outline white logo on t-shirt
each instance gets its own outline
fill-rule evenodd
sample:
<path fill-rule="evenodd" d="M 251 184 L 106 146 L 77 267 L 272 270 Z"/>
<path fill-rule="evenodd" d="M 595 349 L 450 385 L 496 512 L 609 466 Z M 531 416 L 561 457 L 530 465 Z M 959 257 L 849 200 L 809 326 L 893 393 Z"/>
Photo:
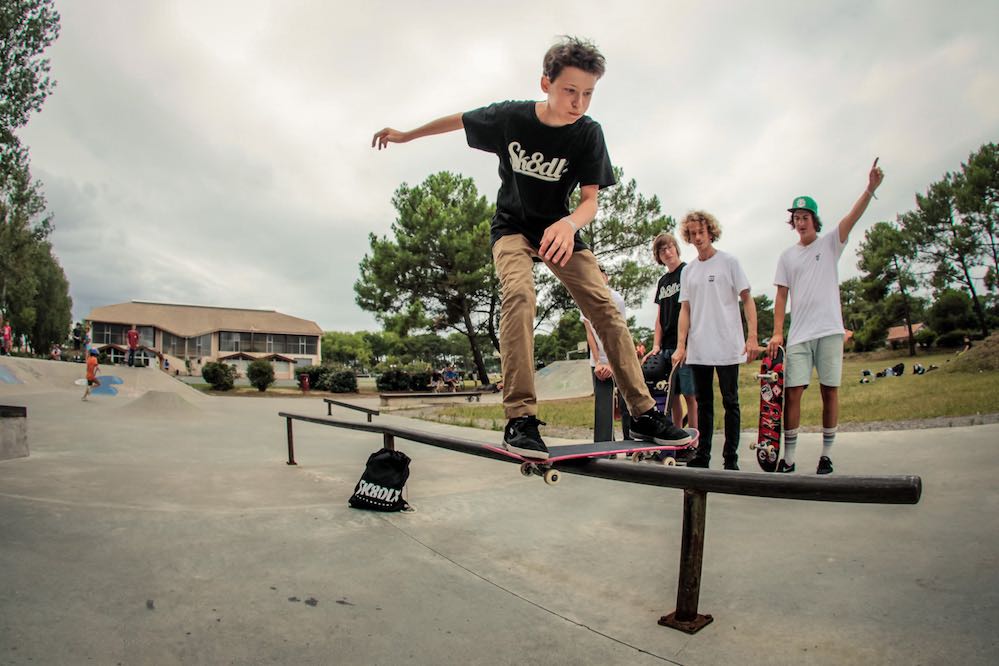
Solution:
<path fill-rule="evenodd" d="M 514 172 L 551 182 L 558 182 L 564 173 L 568 161 L 564 158 L 556 158 L 546 161 L 543 153 L 537 151 L 528 157 L 526 150 L 522 149 L 521 144 L 514 140 L 508 147 L 512 168 Z"/>
<path fill-rule="evenodd" d="M 664 300 L 673 296 L 680 291 L 680 285 L 677 281 L 677 283 L 672 283 L 663 287 L 660 289 L 659 300 Z"/>

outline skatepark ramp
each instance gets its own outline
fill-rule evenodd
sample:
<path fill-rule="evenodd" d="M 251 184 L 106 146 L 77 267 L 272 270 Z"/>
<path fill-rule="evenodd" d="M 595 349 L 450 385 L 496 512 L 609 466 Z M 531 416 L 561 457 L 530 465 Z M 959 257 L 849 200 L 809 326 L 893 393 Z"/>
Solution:
<path fill-rule="evenodd" d="M 679 489 L 684 491 L 683 528 L 676 610 L 660 618 L 659 624 L 693 634 L 714 620 L 712 616 L 698 613 L 706 518 L 706 505 L 708 492 L 757 497 L 830 502 L 879 504 L 917 504 L 921 498 L 922 482 L 919 476 L 809 476 L 721 471 L 652 465 L 605 459 L 585 459 L 561 462 L 552 465 L 562 472 L 625 482 Z M 490 449 L 481 442 L 384 424 L 345 421 L 279 411 L 279 416 L 286 419 L 288 465 L 297 465 L 294 450 L 293 424 L 295 420 L 321 425 L 381 434 L 385 448 L 394 449 L 396 438 L 478 456 L 514 463 L 518 461 Z"/>

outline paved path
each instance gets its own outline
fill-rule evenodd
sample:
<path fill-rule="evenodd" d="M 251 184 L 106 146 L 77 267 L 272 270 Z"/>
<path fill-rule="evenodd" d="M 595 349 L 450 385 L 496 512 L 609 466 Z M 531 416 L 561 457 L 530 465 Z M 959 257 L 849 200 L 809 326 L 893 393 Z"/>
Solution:
<path fill-rule="evenodd" d="M 0 403 L 28 406 L 31 457 L 0 462 L 0 664 L 437 663 L 502 664 L 847 664 L 995 664 L 999 658 L 995 627 L 999 621 L 997 425 L 941 430 L 842 434 L 835 446 L 838 473 L 921 474 L 924 499 L 916 506 L 844 505 L 709 495 L 701 606 L 716 622 L 693 637 L 656 625 L 657 618 L 675 607 L 682 492 L 568 475 L 555 488 L 521 476 L 512 465 L 408 443 L 399 446 L 414 458 L 408 496 L 420 511 L 412 515 L 363 513 L 345 505 L 369 453 L 380 446 L 379 436 L 300 424 L 296 426 L 297 468 L 284 465 L 284 422 L 278 410 L 327 412 L 321 399 L 162 398 L 150 409 L 150 392 L 81 402 L 77 390 L 33 390 L 2 384 Z M 801 469 L 819 455 L 819 435 L 804 435 L 798 448 Z M 498 441 L 499 435 L 420 422 L 419 427 Z"/>

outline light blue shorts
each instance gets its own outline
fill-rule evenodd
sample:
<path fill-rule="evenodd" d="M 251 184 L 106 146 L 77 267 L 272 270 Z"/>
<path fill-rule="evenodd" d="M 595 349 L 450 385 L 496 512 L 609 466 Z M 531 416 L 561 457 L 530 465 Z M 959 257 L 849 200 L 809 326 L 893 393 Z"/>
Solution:
<path fill-rule="evenodd" d="M 835 334 L 793 345 L 787 348 L 785 358 L 785 387 L 809 386 L 812 368 L 816 368 L 820 385 L 831 387 L 837 387 L 841 385 L 844 334 Z"/>

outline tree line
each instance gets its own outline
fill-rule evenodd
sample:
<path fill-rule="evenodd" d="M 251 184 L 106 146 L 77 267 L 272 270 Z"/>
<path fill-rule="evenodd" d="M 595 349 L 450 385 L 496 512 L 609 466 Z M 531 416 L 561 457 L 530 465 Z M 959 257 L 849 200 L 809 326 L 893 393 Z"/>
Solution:
<path fill-rule="evenodd" d="M 996 238 L 999 231 L 999 145 L 989 142 L 970 155 L 957 171 L 948 173 L 917 196 L 915 209 L 898 215 L 894 222 L 879 221 L 867 231 L 858 251 L 860 276 L 842 284 L 845 325 L 853 330 L 858 349 L 873 349 L 883 344 L 889 326 L 905 325 L 910 355 L 915 355 L 917 346 L 935 342 L 940 346 L 954 346 L 965 336 L 986 338 L 999 324 L 999 249 Z M 916 323 L 928 324 L 917 333 L 914 328 Z"/>
<path fill-rule="evenodd" d="M 11 324 L 15 336 L 25 335 L 35 350 L 45 352 L 54 344 L 65 342 L 70 328 L 72 302 L 69 295 L 69 282 L 53 251 L 49 238 L 54 228 L 52 217 L 46 210 L 46 202 L 40 183 L 31 177 L 29 150 L 21 142 L 16 132 L 26 125 L 32 113 L 39 111 L 56 84 L 49 76 L 50 64 L 41 54 L 58 37 L 60 16 L 53 8 L 52 0 L 5 0 L 0 5 L 0 315 Z"/>
<path fill-rule="evenodd" d="M 490 256 L 489 227 L 494 208 L 477 191 L 471 179 L 443 171 L 412 187 L 403 182 L 392 197 L 397 216 L 388 236 L 369 235 L 371 250 L 363 259 L 354 289 L 359 307 L 376 315 L 385 333 L 329 333 L 330 354 L 324 342 L 323 356 L 334 361 L 393 364 L 431 363 L 457 359 L 487 383 L 487 365 L 499 349 L 498 330 L 500 295 Z M 857 254 L 861 275 L 840 284 L 845 326 L 852 331 L 855 350 L 872 350 L 884 344 L 889 326 L 904 325 L 909 329 L 909 348 L 914 355 L 917 344 L 950 345 L 970 332 L 974 337 L 987 336 L 999 321 L 999 254 L 996 243 L 999 181 L 999 157 L 994 142 L 972 154 L 958 172 L 949 173 L 916 197 L 916 209 L 899 215 L 895 223 L 880 221 L 868 230 Z M 649 244 L 659 232 L 675 230 L 675 219 L 663 213 L 659 198 L 646 196 L 616 168 L 619 185 L 602 197 L 599 215 L 580 233 L 611 277 L 611 284 L 633 308 L 645 300 L 663 269 L 653 262 Z M 570 357 L 586 336 L 576 308 L 563 286 L 547 271 L 538 270 L 535 354 L 539 364 Z M 756 295 L 760 335 L 768 336 L 773 326 L 773 302 L 767 295 Z M 628 320 L 636 341 L 650 344 L 653 331 Z M 912 328 L 917 322 L 927 324 L 918 334 Z M 349 338 L 359 355 L 351 358 Z"/>

